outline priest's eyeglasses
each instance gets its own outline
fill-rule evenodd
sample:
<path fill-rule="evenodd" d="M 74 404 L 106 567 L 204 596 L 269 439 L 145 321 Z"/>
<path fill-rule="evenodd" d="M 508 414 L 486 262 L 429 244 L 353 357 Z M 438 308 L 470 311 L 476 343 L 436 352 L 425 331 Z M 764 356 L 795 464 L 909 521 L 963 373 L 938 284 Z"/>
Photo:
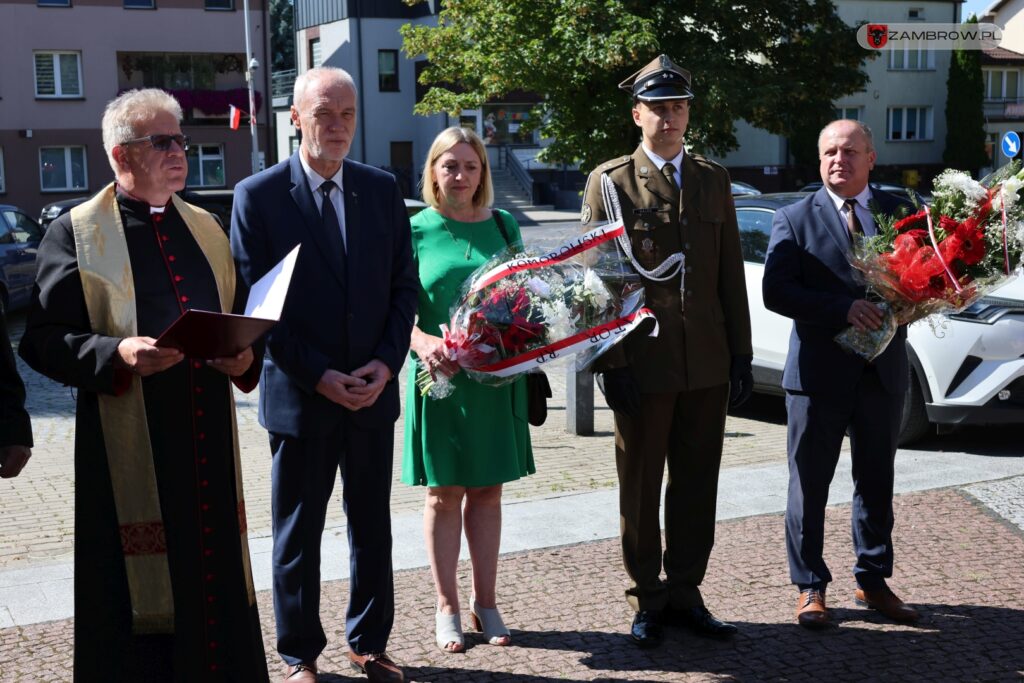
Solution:
<path fill-rule="evenodd" d="M 183 152 L 189 149 L 190 137 L 180 134 L 175 135 L 165 134 L 155 134 L 134 139 L 126 140 L 120 144 L 129 144 L 149 142 L 155 150 L 165 152 L 170 150 L 172 142 L 177 143 Z"/>

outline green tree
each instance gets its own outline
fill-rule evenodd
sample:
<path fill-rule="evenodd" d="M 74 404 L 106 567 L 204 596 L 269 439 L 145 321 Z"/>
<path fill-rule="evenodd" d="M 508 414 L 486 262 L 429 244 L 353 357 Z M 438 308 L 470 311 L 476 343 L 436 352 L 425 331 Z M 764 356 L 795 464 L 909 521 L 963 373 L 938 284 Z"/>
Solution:
<path fill-rule="evenodd" d="M 294 43 L 295 36 L 293 19 L 294 11 L 292 0 L 271 0 L 270 7 L 271 55 L 271 71 L 278 71 L 287 70 L 296 68 L 295 64 Z"/>
<path fill-rule="evenodd" d="M 980 51 L 958 49 L 953 52 L 947 82 L 947 101 L 945 110 L 947 129 L 943 161 L 949 166 L 975 174 L 990 161 L 985 149 L 985 122 L 983 108 L 984 87 Z M 977 24 L 977 17 L 973 16 L 967 23 Z"/>
<path fill-rule="evenodd" d="M 627 94 L 616 89 L 617 83 L 662 52 L 693 73 L 694 100 L 687 139 L 693 149 L 722 154 L 737 147 L 734 122 L 742 118 L 761 128 L 791 138 L 791 148 L 800 161 L 808 152 L 813 161 L 816 133 L 831 117 L 833 100 L 863 88 L 868 78 L 861 68 L 867 52 L 857 46 L 855 31 L 839 19 L 830 0 L 819 0 L 605 0 L 447 0 L 435 27 L 406 25 L 402 30 L 406 54 L 428 58 L 421 81 L 432 86 L 416 109 L 417 113 L 460 112 L 519 89 L 542 95 L 527 124 L 556 141 L 543 152 L 546 161 L 579 162 L 585 170 L 614 155 L 631 152 L 640 137 L 628 114 L 631 105 Z"/>

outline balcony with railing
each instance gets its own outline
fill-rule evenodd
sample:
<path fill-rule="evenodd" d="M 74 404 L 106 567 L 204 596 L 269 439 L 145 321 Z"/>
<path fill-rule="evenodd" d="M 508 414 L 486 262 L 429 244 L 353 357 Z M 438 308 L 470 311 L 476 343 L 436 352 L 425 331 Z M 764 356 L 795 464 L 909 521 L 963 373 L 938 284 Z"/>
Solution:
<path fill-rule="evenodd" d="M 297 72 L 294 68 L 289 70 L 275 71 L 271 73 L 271 87 L 272 105 L 274 108 L 283 107 L 287 107 L 291 104 Z"/>
<path fill-rule="evenodd" d="M 248 90 L 245 78 L 245 56 L 239 53 L 143 53 L 119 52 L 117 56 L 119 69 L 119 91 L 135 88 L 150 87 L 161 88 L 175 97 L 182 107 L 186 125 L 223 125 L 232 105 L 248 114 L 250 108 Z M 260 113 L 263 97 L 257 90 L 254 94 L 255 114 Z"/>
<path fill-rule="evenodd" d="M 990 121 L 995 120 L 1017 120 L 1024 119 L 1024 97 L 1018 97 L 1014 98 L 985 99 L 983 105 L 983 110 L 985 118 Z"/>

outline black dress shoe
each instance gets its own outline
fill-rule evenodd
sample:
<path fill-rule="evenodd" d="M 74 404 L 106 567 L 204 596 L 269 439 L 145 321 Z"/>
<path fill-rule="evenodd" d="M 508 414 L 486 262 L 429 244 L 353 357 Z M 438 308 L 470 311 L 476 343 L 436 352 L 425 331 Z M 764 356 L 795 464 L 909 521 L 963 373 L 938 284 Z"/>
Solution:
<path fill-rule="evenodd" d="M 655 610 L 640 610 L 636 614 L 632 623 L 630 634 L 632 640 L 639 648 L 652 648 L 658 646 L 662 641 L 661 613 Z"/>
<path fill-rule="evenodd" d="M 672 608 L 669 612 L 668 624 L 686 627 L 698 635 L 715 638 L 728 638 L 735 634 L 738 630 L 736 626 L 722 621 L 714 617 L 706 607 L 700 606 L 680 609 Z"/>

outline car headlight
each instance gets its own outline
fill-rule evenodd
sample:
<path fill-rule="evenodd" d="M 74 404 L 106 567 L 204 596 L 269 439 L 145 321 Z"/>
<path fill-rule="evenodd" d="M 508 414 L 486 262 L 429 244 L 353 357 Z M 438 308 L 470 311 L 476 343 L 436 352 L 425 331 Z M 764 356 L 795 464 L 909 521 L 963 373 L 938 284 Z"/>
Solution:
<path fill-rule="evenodd" d="M 985 296 L 959 313 L 949 315 L 949 319 L 984 324 L 993 324 L 1005 315 L 1015 313 L 1024 313 L 1024 301 L 1014 299 L 991 296 Z"/>
<path fill-rule="evenodd" d="M 42 217 L 48 219 L 53 219 L 59 216 L 61 211 L 61 207 L 57 206 L 52 206 L 44 209 L 42 213 Z"/>

